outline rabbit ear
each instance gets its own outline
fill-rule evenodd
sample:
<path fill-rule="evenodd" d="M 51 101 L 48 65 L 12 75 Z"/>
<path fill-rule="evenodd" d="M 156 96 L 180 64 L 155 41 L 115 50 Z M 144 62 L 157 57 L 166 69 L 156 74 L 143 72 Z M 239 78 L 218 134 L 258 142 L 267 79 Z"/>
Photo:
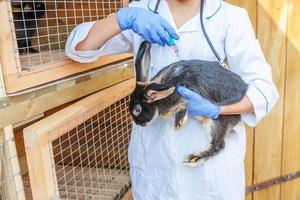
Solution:
<path fill-rule="evenodd" d="M 154 83 L 156 84 L 151 84 L 150 87 L 148 85 L 145 93 L 146 102 L 149 103 L 155 102 L 155 101 L 163 99 L 167 97 L 173 93 L 175 89 L 175 87 L 165 86 L 167 85 L 162 84 L 158 84 Z"/>
<path fill-rule="evenodd" d="M 139 82 L 145 82 L 148 80 L 148 76 L 150 67 L 150 52 L 151 44 L 147 41 L 143 41 L 141 44 L 136 57 L 135 64 L 136 76 L 136 80 Z"/>

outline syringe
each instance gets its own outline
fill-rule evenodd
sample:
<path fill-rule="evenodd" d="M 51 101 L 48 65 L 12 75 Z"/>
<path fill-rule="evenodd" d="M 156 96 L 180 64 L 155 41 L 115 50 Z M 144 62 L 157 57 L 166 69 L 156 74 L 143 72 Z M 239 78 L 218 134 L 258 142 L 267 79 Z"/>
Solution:
<path fill-rule="evenodd" d="M 179 61 L 180 60 L 181 60 L 179 55 L 179 51 L 174 38 L 172 37 L 171 36 L 169 41 L 171 45 L 170 47 L 172 48 L 176 55 Z"/>

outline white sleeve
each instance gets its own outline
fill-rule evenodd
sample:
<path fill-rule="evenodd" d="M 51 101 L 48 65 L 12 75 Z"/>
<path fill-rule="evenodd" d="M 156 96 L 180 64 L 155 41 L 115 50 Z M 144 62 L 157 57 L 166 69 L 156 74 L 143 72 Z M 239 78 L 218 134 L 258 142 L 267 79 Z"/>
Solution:
<path fill-rule="evenodd" d="M 228 62 L 232 71 L 240 75 L 245 82 L 249 85 L 248 91 L 246 93 L 254 107 L 254 113 L 250 114 L 242 114 L 242 120 L 250 126 L 254 126 L 273 108 L 279 97 L 276 87 L 273 82 L 272 77 L 271 68 L 265 59 L 259 43 L 255 36 L 247 11 L 243 8 L 234 19 L 234 20 L 228 29 L 225 41 L 225 49 Z"/>
<path fill-rule="evenodd" d="M 133 34 L 131 30 L 127 30 L 120 33 L 109 40 L 97 50 L 79 51 L 75 50 L 76 45 L 81 41 L 86 38 L 90 30 L 94 24 L 96 22 L 86 22 L 77 26 L 70 34 L 67 40 L 65 48 L 65 52 L 68 57 L 76 61 L 83 63 L 91 62 L 95 61 L 100 57 L 105 55 L 114 54 L 130 51 L 132 51 L 132 46 Z"/>

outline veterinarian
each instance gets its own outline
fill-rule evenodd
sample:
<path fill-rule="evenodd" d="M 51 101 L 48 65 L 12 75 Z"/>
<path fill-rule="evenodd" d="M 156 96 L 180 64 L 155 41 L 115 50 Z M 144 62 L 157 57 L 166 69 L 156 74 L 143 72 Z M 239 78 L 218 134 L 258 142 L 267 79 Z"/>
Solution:
<path fill-rule="evenodd" d="M 249 84 L 249 88 L 244 98 L 236 104 L 223 106 L 216 106 L 199 95 L 185 88 L 179 87 L 178 91 L 188 100 L 188 111 L 190 116 L 200 115 L 212 118 L 218 117 L 219 115 L 242 114 L 242 121 L 234 128 L 234 132 L 226 140 L 225 149 L 216 156 L 197 167 L 193 168 L 184 166 L 183 161 L 187 155 L 194 152 L 207 145 L 207 138 L 203 133 L 201 125 L 191 117 L 183 128 L 176 132 L 173 126 L 174 118 L 166 119 L 159 117 L 146 127 L 141 127 L 134 124 L 129 147 L 130 172 L 132 183 L 132 189 L 135 200 L 244 200 L 245 190 L 244 161 L 246 140 L 244 123 L 254 126 L 266 115 L 271 111 L 279 96 L 276 88 L 272 80 L 271 69 L 265 59 L 260 46 L 256 38 L 248 15 L 245 9 L 240 8 L 219 0 L 205 0 L 203 10 L 205 28 L 216 50 L 222 59 L 226 58 L 232 71 L 238 74 Z M 175 38 L 179 53 L 180 59 L 189 60 L 189 59 L 216 60 L 216 57 L 203 34 L 200 23 L 200 0 L 161 0 L 158 6 L 157 13 L 154 12 L 157 0 L 141 0 L 130 4 L 130 8 L 122 8 L 116 13 L 100 21 L 83 23 L 76 27 L 68 38 L 66 52 L 69 57 L 77 61 L 84 63 L 95 61 L 101 56 L 129 51 L 136 53 L 142 40 L 148 40 L 153 44 L 151 50 L 151 66 L 149 78 L 153 77 L 162 68 L 179 60 L 170 45 L 170 37 Z"/>

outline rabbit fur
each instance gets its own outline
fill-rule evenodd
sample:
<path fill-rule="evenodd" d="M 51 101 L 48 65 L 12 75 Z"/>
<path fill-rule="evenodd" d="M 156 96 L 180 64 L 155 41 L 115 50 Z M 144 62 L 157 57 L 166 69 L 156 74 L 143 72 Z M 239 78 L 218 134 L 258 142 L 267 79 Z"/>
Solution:
<path fill-rule="evenodd" d="M 42 17 L 45 13 L 46 11 L 46 7 L 44 3 L 40 2 L 23 2 L 23 3 L 19 5 L 20 11 L 13 12 L 13 16 L 16 35 L 19 52 L 20 54 L 29 53 L 38 53 L 39 51 L 33 48 L 32 47 L 32 39 L 35 34 L 36 34 L 38 27 L 38 19 Z"/>
<path fill-rule="evenodd" d="M 238 75 L 222 67 L 218 62 L 198 60 L 189 60 L 176 62 L 167 66 L 160 71 L 149 81 L 148 76 L 150 65 L 150 52 L 151 44 L 145 40 L 141 44 L 135 60 L 136 76 L 137 83 L 134 91 L 131 95 L 129 106 L 130 112 L 135 123 L 142 126 L 146 126 L 158 115 L 162 115 L 166 117 L 175 114 L 175 122 L 174 126 L 176 130 L 180 129 L 185 123 L 187 119 L 187 101 L 176 92 L 176 86 L 180 85 L 190 89 L 208 99 L 212 102 L 221 106 L 235 103 L 240 101 L 246 93 L 248 86 Z M 187 166 L 194 167 L 214 156 L 222 150 L 225 146 L 225 136 L 230 133 L 232 129 L 241 119 L 240 115 L 221 115 L 215 120 L 206 118 L 201 116 L 195 117 L 201 124 L 210 141 L 208 147 L 192 154 L 187 156 L 183 163 Z"/>

